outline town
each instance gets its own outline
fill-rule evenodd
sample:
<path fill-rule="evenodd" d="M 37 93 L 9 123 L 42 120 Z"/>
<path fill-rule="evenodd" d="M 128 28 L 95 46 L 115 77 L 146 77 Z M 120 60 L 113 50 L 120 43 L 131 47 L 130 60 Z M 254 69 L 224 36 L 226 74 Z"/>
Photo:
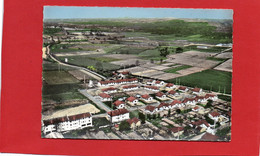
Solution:
<path fill-rule="evenodd" d="M 217 41 L 221 39 L 210 38 L 211 43 L 189 39 L 183 39 L 163 40 L 169 36 L 158 35 L 154 32 L 149 34 L 140 30 L 151 31 L 144 21 L 144 19 L 128 19 L 124 26 L 117 26 L 117 21 L 110 20 L 102 22 L 98 21 L 81 21 L 73 22 L 62 21 L 56 22 L 52 20 L 44 22 L 43 45 L 43 89 L 42 112 L 42 137 L 47 138 L 103 139 L 142 140 L 178 140 L 201 141 L 230 141 L 231 137 L 231 88 L 232 66 L 232 36 L 225 36 L 222 43 Z M 167 22 L 191 25 L 195 23 L 201 27 L 205 27 L 204 23 L 209 21 L 183 21 L 168 19 L 149 19 L 147 23 L 156 22 L 167 27 Z M 229 34 L 231 27 L 216 22 L 218 32 Z M 131 21 L 141 25 L 137 27 L 130 25 Z"/>

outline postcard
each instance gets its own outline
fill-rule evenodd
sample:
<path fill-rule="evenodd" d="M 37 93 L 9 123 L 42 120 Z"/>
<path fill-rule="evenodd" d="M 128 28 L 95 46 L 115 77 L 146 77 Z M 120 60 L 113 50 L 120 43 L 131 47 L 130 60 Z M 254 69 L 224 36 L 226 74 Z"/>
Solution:
<path fill-rule="evenodd" d="M 231 111 L 233 40 L 233 10 L 223 9 L 188 9 L 166 8 L 135 8 L 113 7 L 83 7 L 61 6 L 44 6 L 42 58 L 43 56 L 42 87 L 42 138 L 104 139 L 125 140 L 161 140 L 210 141 L 231 141 Z"/>

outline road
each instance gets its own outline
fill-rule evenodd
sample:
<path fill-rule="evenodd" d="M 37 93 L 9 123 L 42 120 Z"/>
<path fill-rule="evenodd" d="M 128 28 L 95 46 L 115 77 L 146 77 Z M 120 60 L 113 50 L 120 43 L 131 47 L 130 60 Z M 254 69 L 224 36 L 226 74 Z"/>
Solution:
<path fill-rule="evenodd" d="M 91 95 L 87 93 L 87 90 L 83 89 L 84 90 L 79 90 L 79 92 L 85 96 L 90 100 L 93 102 L 102 109 L 103 109 L 107 112 L 111 111 L 112 109 L 107 106 L 102 102 L 99 100 L 95 98 Z"/>
<path fill-rule="evenodd" d="M 85 71 L 86 73 L 87 74 L 88 74 L 94 78 L 100 81 L 100 80 L 104 80 L 107 79 L 107 78 L 97 73 L 86 68 L 74 65 L 71 65 L 60 61 L 53 56 L 50 52 L 50 49 L 48 44 L 47 49 L 47 54 L 51 59 L 60 64 L 66 66 L 74 68 Z"/>

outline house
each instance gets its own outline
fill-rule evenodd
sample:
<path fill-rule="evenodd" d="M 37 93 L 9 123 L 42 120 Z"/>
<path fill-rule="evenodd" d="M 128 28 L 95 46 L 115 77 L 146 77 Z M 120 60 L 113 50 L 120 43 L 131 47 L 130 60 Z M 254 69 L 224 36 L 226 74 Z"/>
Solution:
<path fill-rule="evenodd" d="M 181 86 L 177 89 L 182 92 L 187 92 L 188 90 L 188 88 L 183 86 Z"/>
<path fill-rule="evenodd" d="M 196 106 L 192 108 L 192 111 L 198 112 L 201 108 L 202 107 Z"/>
<path fill-rule="evenodd" d="M 102 89 L 102 92 L 107 94 L 116 93 L 117 91 L 117 89 L 112 87 L 108 87 L 110 88 L 106 88 Z"/>
<path fill-rule="evenodd" d="M 118 109 L 124 108 L 125 106 L 125 102 L 118 100 L 114 102 L 113 105 Z"/>
<path fill-rule="evenodd" d="M 177 137 L 183 134 L 184 132 L 184 128 L 182 127 L 174 127 L 170 129 L 171 132 L 174 137 Z"/>
<path fill-rule="evenodd" d="M 208 116 L 209 118 L 215 121 L 219 121 L 218 120 L 220 116 L 220 114 L 218 112 L 214 111 L 208 114 Z"/>
<path fill-rule="evenodd" d="M 154 106 L 149 105 L 145 107 L 145 113 L 149 114 L 153 114 L 157 112 L 158 108 L 157 108 Z"/>
<path fill-rule="evenodd" d="M 56 126 L 54 122 L 54 120 L 44 120 L 43 123 L 43 130 L 44 134 L 51 133 L 52 132 L 56 132 Z"/>
<path fill-rule="evenodd" d="M 193 122 L 189 125 L 194 128 L 200 132 L 204 132 L 208 130 L 207 129 L 211 128 L 210 127 L 209 123 L 205 120 L 200 120 Z"/>
<path fill-rule="evenodd" d="M 43 121 L 44 125 L 44 126 L 43 130 L 44 134 L 51 132 L 57 131 L 58 132 L 63 132 L 72 130 L 81 129 L 92 126 L 92 115 L 88 112 L 86 113 L 78 114 L 76 115 L 68 116 L 46 120 Z"/>
<path fill-rule="evenodd" d="M 158 87 L 160 87 L 164 85 L 166 83 L 163 81 L 155 81 L 154 85 Z"/>
<path fill-rule="evenodd" d="M 146 84 L 149 85 L 153 85 L 155 82 L 155 80 L 149 79 L 151 80 L 147 80 Z"/>
<path fill-rule="evenodd" d="M 141 123 L 140 119 L 139 119 L 135 117 L 131 119 L 129 119 L 127 120 L 128 124 L 129 122 L 130 128 L 134 129 L 140 126 L 141 124 Z"/>
<path fill-rule="evenodd" d="M 111 96 L 105 93 L 100 93 L 99 96 L 102 102 L 103 101 L 112 101 L 112 100 Z"/>
<path fill-rule="evenodd" d="M 173 84 L 172 83 L 168 83 L 165 87 L 167 88 L 165 89 L 171 90 L 177 87 Z"/>
<path fill-rule="evenodd" d="M 157 96 L 155 97 L 161 100 L 165 99 L 166 97 L 167 96 L 163 93 L 161 92 L 158 92 L 158 94 L 157 92 L 155 96 Z"/>
<path fill-rule="evenodd" d="M 173 90 L 171 90 L 167 92 L 168 96 L 172 97 L 175 96 L 179 95 L 179 93 Z"/>
<path fill-rule="evenodd" d="M 157 105 L 158 111 L 169 110 L 169 106 L 171 106 L 167 103 L 160 103 L 160 105 L 158 107 Z"/>
<path fill-rule="evenodd" d="M 194 88 L 191 90 L 193 94 L 201 94 L 202 93 L 202 89 L 200 88 L 196 88 L 198 87 Z"/>
<path fill-rule="evenodd" d="M 144 86 L 144 89 L 152 91 L 159 91 L 159 88 L 155 86 Z"/>
<path fill-rule="evenodd" d="M 123 91 L 130 91 L 137 90 L 139 87 L 136 85 L 129 85 L 127 86 L 123 86 Z"/>
<path fill-rule="evenodd" d="M 206 98 L 201 96 L 199 96 L 195 97 L 199 100 L 196 101 L 203 103 L 207 102 L 207 99 Z"/>
<path fill-rule="evenodd" d="M 171 109 L 176 108 L 180 108 L 185 106 L 182 102 L 178 100 L 174 100 L 174 101 L 170 103 L 170 107 Z"/>
<path fill-rule="evenodd" d="M 187 105 L 195 105 L 196 103 L 194 98 L 185 98 L 182 103 L 183 103 Z"/>
<path fill-rule="evenodd" d="M 151 95 L 146 94 L 144 95 L 142 95 L 141 98 L 144 102 L 148 103 L 153 102 L 153 97 L 149 96 Z"/>
<path fill-rule="evenodd" d="M 207 99 L 209 99 L 215 101 L 218 99 L 217 95 L 210 94 L 206 94 L 205 97 Z"/>
<path fill-rule="evenodd" d="M 97 85 L 100 86 L 104 87 L 105 86 L 117 85 L 121 84 L 132 83 L 137 83 L 138 81 L 138 79 L 136 78 L 132 78 L 130 79 L 123 79 L 113 80 L 99 81 Z"/>
<path fill-rule="evenodd" d="M 119 109 L 112 111 L 108 112 L 108 117 L 107 115 L 108 120 L 112 122 L 113 123 L 117 122 L 121 122 L 121 121 L 129 119 L 129 111 L 127 109 L 123 108 L 124 109 Z"/>
<path fill-rule="evenodd" d="M 128 97 L 126 100 L 129 104 L 134 105 L 136 105 L 138 103 L 138 99 L 135 99 L 137 98 L 130 96 L 132 97 Z"/>

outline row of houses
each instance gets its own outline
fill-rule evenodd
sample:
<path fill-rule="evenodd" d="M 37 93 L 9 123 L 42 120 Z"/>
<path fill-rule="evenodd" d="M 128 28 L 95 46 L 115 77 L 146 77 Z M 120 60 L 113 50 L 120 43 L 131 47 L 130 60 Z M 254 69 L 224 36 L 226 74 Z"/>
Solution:
<path fill-rule="evenodd" d="M 51 119 L 47 120 L 43 120 L 43 133 L 46 134 L 52 132 L 64 132 L 77 129 L 80 129 L 92 126 L 92 117 L 91 113 L 87 112 L 88 113 L 76 114 L 78 115 L 67 116 Z"/>
<path fill-rule="evenodd" d="M 131 78 L 129 79 L 123 79 L 111 80 L 103 81 L 99 81 L 97 85 L 100 86 L 104 87 L 107 86 L 119 85 L 123 84 L 132 83 L 138 83 L 138 79 L 136 78 Z"/>

